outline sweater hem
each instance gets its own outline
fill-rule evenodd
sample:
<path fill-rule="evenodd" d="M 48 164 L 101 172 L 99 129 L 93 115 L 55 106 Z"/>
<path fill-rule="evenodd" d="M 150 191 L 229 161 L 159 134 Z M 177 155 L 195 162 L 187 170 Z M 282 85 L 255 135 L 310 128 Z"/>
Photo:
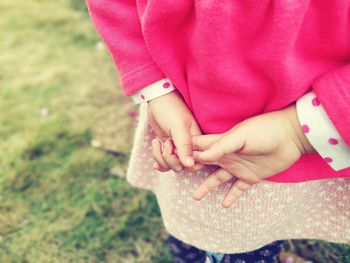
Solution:
<path fill-rule="evenodd" d="M 121 85 L 123 89 L 123 91 L 126 96 L 130 96 L 149 85 L 155 82 L 165 78 L 165 76 L 163 72 L 156 66 L 154 62 L 150 62 L 124 75 L 120 78 Z"/>

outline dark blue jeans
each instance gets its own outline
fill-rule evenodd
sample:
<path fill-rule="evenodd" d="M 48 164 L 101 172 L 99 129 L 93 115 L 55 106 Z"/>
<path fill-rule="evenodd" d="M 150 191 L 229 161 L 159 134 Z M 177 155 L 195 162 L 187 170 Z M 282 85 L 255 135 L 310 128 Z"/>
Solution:
<path fill-rule="evenodd" d="M 175 263 L 204 263 L 207 259 L 207 263 L 209 259 L 211 263 L 273 263 L 280 262 L 278 255 L 282 249 L 283 245 L 283 241 L 276 241 L 254 251 L 244 253 L 230 254 L 211 253 L 211 252 L 204 251 L 190 245 L 186 244 L 170 235 L 167 241 L 168 244 Z"/>

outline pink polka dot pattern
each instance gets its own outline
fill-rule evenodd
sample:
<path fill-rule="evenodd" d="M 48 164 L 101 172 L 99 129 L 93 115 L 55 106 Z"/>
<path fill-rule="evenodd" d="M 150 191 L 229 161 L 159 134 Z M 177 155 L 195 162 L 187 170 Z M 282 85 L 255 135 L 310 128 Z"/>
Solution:
<path fill-rule="evenodd" d="M 329 144 L 333 145 L 337 145 L 339 143 L 337 139 L 333 138 L 329 138 L 328 140 Z"/>
<path fill-rule="evenodd" d="M 350 167 L 350 147 L 348 147 L 342 139 L 337 129 L 332 122 L 317 95 L 313 92 L 309 92 L 296 101 L 296 108 L 300 124 L 305 135 L 312 146 L 319 155 L 323 157 L 324 163 L 328 164 L 333 170 L 338 171 Z"/>
<path fill-rule="evenodd" d="M 320 104 L 320 102 L 318 98 L 316 97 L 312 99 L 312 105 L 315 106 L 319 106 Z"/>
<path fill-rule="evenodd" d="M 132 96 L 133 101 L 137 104 L 146 102 L 169 93 L 175 90 L 175 89 L 170 79 L 166 78 L 160 80 L 150 84 L 142 89 L 138 91 L 134 94 Z"/>
<path fill-rule="evenodd" d="M 333 162 L 333 159 L 329 157 L 325 157 L 324 160 L 325 162 L 329 163 Z"/>
<path fill-rule="evenodd" d="M 163 88 L 168 89 L 170 87 L 170 83 L 168 82 L 167 82 L 163 84 Z"/>
<path fill-rule="evenodd" d="M 305 124 L 303 126 L 302 124 L 302 129 L 305 134 L 309 132 L 310 130 L 309 126 Z"/>

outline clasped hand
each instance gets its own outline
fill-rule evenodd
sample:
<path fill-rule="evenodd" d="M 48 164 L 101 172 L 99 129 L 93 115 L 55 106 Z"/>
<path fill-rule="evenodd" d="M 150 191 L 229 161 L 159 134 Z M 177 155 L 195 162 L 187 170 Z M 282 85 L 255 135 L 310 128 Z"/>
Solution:
<path fill-rule="evenodd" d="M 263 114 L 248 119 L 242 122 L 224 134 L 196 136 L 192 137 L 194 152 L 194 157 L 196 161 L 204 164 L 211 164 L 218 165 L 220 168 L 208 176 L 200 186 L 196 190 L 192 196 L 197 200 L 202 199 L 206 194 L 214 189 L 221 184 L 236 178 L 221 204 L 225 207 L 229 207 L 247 190 L 253 185 L 268 177 L 272 176 L 287 169 L 297 161 L 303 154 L 314 152 L 313 148 L 304 135 L 297 119 L 295 104 L 282 110 Z"/>
<path fill-rule="evenodd" d="M 150 112 L 151 122 L 158 130 L 158 134 L 166 134 L 172 139 L 155 139 L 152 143 L 152 151 L 155 162 L 154 168 L 164 172 L 171 169 L 178 172 L 184 169 L 199 170 L 205 165 L 217 165 L 218 169 L 206 178 L 193 194 L 194 199 L 201 200 L 211 191 L 220 185 L 232 180 L 232 186 L 226 195 L 222 203 L 223 207 L 229 207 L 247 190 L 253 185 L 268 177 L 272 176 L 287 169 L 292 165 L 305 153 L 313 152 L 314 150 L 303 133 L 298 121 L 296 112 L 295 105 L 276 111 L 262 114 L 248 119 L 235 126 L 230 130 L 222 134 L 201 135 L 199 127 L 194 118 L 184 105 L 178 104 L 175 112 L 179 113 L 179 105 L 181 114 L 176 114 L 177 124 L 171 125 L 174 120 L 158 118 L 163 123 L 155 126 L 154 113 Z M 165 114 L 161 107 L 157 107 L 159 113 Z M 166 126 L 172 127 L 168 132 L 164 132 Z M 169 97 L 168 100 L 177 100 L 177 97 Z M 193 156 L 195 163 L 191 162 Z M 172 104 L 167 103 L 166 107 Z"/>

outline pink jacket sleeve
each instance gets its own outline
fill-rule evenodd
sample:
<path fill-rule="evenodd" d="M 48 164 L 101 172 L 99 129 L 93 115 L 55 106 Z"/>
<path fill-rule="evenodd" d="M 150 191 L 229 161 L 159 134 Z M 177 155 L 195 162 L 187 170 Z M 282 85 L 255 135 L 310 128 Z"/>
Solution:
<path fill-rule="evenodd" d="M 125 95 L 131 95 L 148 85 L 165 77 L 161 70 L 157 66 L 153 60 L 146 46 L 141 30 L 141 26 L 137 10 L 136 1 L 128 0 L 87 0 L 87 5 L 94 24 L 96 28 L 109 50 L 118 71 L 122 88 Z"/>
<path fill-rule="evenodd" d="M 314 91 L 320 101 L 335 127 L 346 144 L 350 147 L 350 64 L 342 67 L 322 76 L 314 81 L 312 85 Z"/>

